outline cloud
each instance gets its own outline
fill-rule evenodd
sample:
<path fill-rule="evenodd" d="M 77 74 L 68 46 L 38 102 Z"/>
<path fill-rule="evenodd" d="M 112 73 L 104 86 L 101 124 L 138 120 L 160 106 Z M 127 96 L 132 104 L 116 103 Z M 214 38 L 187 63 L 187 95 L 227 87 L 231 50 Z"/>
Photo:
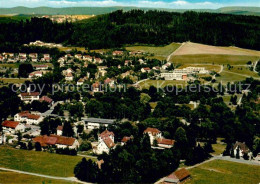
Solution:
<path fill-rule="evenodd" d="M 0 0 L 0 7 L 12 7 L 19 6 L 36 7 L 40 6 L 61 7 L 99 7 L 106 6 L 104 7 L 113 6 L 125 6 L 148 7 L 161 8 L 184 9 L 214 9 L 219 8 L 225 6 L 233 6 L 240 5 L 231 2 L 223 4 L 207 1 L 196 2 L 192 2 L 184 0 L 174 0 L 170 2 L 168 2 L 161 0 L 139 0 L 141 1 L 135 0 L 126 1 L 124 0 Z M 258 3 L 251 3 L 247 2 L 243 4 L 249 6 L 256 6 L 260 4 Z M 257 4 L 255 5 L 252 4 Z"/>

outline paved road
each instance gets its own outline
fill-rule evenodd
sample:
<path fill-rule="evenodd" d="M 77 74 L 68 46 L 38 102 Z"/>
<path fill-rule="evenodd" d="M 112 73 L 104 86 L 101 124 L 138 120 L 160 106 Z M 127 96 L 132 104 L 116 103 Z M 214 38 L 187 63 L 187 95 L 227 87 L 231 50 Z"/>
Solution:
<path fill-rule="evenodd" d="M 260 166 L 260 162 L 259 161 L 255 161 L 245 160 L 243 158 L 239 159 L 233 158 L 226 156 L 222 157 L 224 156 L 216 156 L 215 159 L 222 160 L 230 161 L 233 162 L 245 164 L 254 165 Z"/>
<path fill-rule="evenodd" d="M 31 175 L 41 177 L 52 179 L 59 180 L 61 180 L 75 182 L 85 184 L 91 184 L 86 182 L 80 181 L 76 178 L 74 177 L 61 177 L 46 175 L 34 173 L 23 171 L 12 169 L 11 169 L 0 167 L 0 170 L 7 171 L 8 171 L 24 174 Z"/>

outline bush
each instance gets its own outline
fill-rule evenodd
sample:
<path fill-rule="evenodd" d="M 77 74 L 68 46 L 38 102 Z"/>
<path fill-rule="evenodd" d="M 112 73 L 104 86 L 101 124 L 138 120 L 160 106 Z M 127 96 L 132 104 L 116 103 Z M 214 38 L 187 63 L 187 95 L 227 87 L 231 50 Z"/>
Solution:
<path fill-rule="evenodd" d="M 249 160 L 249 157 L 247 153 L 246 152 L 243 156 L 243 157 L 245 160 Z"/>
<path fill-rule="evenodd" d="M 38 151 L 42 151 L 41 144 L 38 142 L 36 142 L 35 145 L 35 150 Z"/>
<path fill-rule="evenodd" d="M 63 148 L 57 148 L 56 151 L 57 154 L 72 155 L 74 156 L 77 155 L 77 151 L 75 149 Z"/>
<path fill-rule="evenodd" d="M 90 142 L 89 141 L 86 141 L 82 142 L 82 143 L 79 148 L 80 151 L 87 151 L 93 148 L 92 147 L 92 146 Z"/>

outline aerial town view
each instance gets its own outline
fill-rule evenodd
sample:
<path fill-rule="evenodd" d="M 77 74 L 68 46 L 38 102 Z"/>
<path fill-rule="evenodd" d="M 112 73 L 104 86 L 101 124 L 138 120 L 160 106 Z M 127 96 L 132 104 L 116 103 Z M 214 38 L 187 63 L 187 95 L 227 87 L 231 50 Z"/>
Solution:
<path fill-rule="evenodd" d="M 0 184 L 79 184 L 102 183 L 209 184 L 260 184 L 260 0 L 211 0 L 207 1 L 199 0 L 74 0 L 0 0 Z"/>

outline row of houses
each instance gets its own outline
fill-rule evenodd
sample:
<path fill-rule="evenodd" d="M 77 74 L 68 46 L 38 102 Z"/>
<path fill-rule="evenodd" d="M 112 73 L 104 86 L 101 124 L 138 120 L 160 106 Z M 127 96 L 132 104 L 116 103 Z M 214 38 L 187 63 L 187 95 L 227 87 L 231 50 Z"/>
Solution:
<path fill-rule="evenodd" d="M 24 53 L 3 53 L 1 54 L 0 55 L 0 61 L 3 62 L 14 63 L 20 61 L 20 62 L 24 62 L 28 60 L 31 60 L 33 62 L 39 62 L 37 61 L 46 62 L 50 62 L 51 59 L 50 54 L 42 54 L 44 55 L 40 58 L 39 59 L 38 53 L 28 53 L 30 54 Z"/>
<path fill-rule="evenodd" d="M 173 147 L 175 141 L 170 139 L 165 139 L 162 135 L 161 131 L 155 128 L 148 128 L 143 132 L 144 136 L 146 133 L 149 137 L 151 146 L 153 149 L 168 149 Z M 117 144 L 115 144 L 114 139 L 115 141 L 114 133 L 110 131 L 106 130 L 105 131 L 101 133 L 98 137 L 98 145 L 92 149 L 95 154 L 102 154 L 103 152 L 108 153 L 109 153 L 110 150 L 115 148 Z M 119 144 L 124 145 L 133 138 L 132 136 L 128 137 L 129 136 L 124 136 Z"/>

